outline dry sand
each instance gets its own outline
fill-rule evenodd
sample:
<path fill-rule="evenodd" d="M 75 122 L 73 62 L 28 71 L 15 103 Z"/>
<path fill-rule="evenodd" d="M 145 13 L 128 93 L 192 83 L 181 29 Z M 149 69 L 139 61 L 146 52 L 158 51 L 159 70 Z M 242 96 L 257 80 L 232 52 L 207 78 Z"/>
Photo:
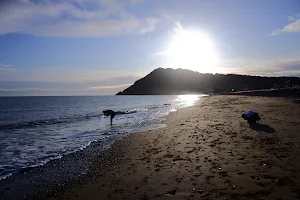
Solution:
<path fill-rule="evenodd" d="M 117 142 L 102 156 L 95 159 L 93 166 L 85 179 L 78 183 L 48 199 L 145 199 L 259 199 L 300 199 L 300 105 L 295 103 L 290 99 L 262 97 L 228 96 L 212 96 L 203 98 L 194 106 L 182 109 L 167 116 L 164 122 L 167 126 L 163 128 L 130 135 Z M 249 110 L 257 111 L 262 118 L 258 125 L 251 127 L 241 118 L 241 114 Z"/>

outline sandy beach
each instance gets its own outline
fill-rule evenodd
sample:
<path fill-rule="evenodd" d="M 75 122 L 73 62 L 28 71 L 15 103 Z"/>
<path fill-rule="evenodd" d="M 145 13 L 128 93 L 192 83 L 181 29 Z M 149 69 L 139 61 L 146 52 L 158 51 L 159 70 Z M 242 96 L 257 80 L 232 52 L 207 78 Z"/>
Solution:
<path fill-rule="evenodd" d="M 0 200 L 253 200 L 300 200 L 300 0 L 94 0 L 0 0 Z"/>
<path fill-rule="evenodd" d="M 213 96 L 203 98 L 195 105 L 172 113 L 163 120 L 167 127 L 130 135 L 117 142 L 101 156 L 95 158 L 93 165 L 85 178 L 69 187 L 47 198 L 48 200 L 60 199 L 194 199 L 300 199 L 300 157 L 299 153 L 300 147 L 300 124 L 299 120 L 300 110 L 299 104 L 294 103 L 292 99 L 261 97 L 231 96 Z M 250 109 L 257 111 L 262 118 L 259 124 L 250 127 L 240 115 Z"/>

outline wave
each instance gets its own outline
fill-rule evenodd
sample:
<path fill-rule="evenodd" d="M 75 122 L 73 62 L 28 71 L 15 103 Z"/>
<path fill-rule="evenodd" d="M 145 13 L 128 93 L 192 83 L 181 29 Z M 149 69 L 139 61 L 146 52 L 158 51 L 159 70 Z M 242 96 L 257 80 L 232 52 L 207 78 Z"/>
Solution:
<path fill-rule="evenodd" d="M 32 121 L 27 121 L 23 122 L 6 124 L 0 125 L 0 129 L 14 129 L 31 128 L 40 126 L 53 125 L 58 124 L 71 123 L 79 121 L 91 119 L 92 118 L 100 117 L 104 114 L 96 114 L 92 115 L 78 115 L 70 117 L 61 118 L 43 119 Z"/>
<path fill-rule="evenodd" d="M 0 125 L 0 129 L 4 130 L 13 129 L 33 128 L 35 127 L 60 124 L 70 123 L 74 123 L 79 121 L 88 120 L 93 118 L 97 118 L 97 117 L 101 118 L 102 115 L 103 117 L 103 113 L 99 114 L 94 114 L 80 115 L 76 115 L 69 117 L 61 118 L 43 119 L 32 121 L 27 121 L 16 123 L 12 123 Z M 131 114 L 139 112 L 138 108 L 134 110 L 128 111 L 119 111 L 115 112 L 119 115 L 124 114 Z"/>
<path fill-rule="evenodd" d="M 131 111 L 117 111 L 116 113 L 117 115 L 130 114 L 136 113 L 139 111 L 133 110 Z"/>
<path fill-rule="evenodd" d="M 7 178 L 16 173 L 25 172 L 33 168 L 37 167 L 42 166 L 51 161 L 61 159 L 61 158 L 70 154 L 77 153 L 75 152 L 81 151 L 91 145 L 92 142 L 95 142 L 93 141 L 91 141 L 86 144 L 79 147 L 75 149 L 71 150 L 61 153 L 57 153 L 45 156 L 38 159 L 40 161 L 36 162 L 37 161 L 28 162 L 23 166 L 18 165 L 14 167 L 8 166 L 2 166 L 0 169 L 0 180 L 6 179 Z M 105 137 L 101 138 L 104 139 L 104 138 Z"/>
<path fill-rule="evenodd" d="M 79 121 L 88 120 L 90 119 L 99 117 L 99 118 L 103 116 L 103 115 L 102 111 L 100 114 L 95 114 L 79 115 L 75 115 L 70 117 L 58 118 L 47 119 L 43 119 L 32 121 L 27 121 L 16 123 L 12 123 L 4 124 L 0 125 L 0 129 L 4 130 L 15 129 L 33 128 L 36 127 L 52 125 L 68 123 L 74 123 Z M 150 110 L 156 109 L 167 106 L 169 106 L 172 104 L 164 104 L 160 105 L 151 106 L 148 108 L 136 108 L 131 110 L 125 111 L 116 111 L 116 115 L 121 115 L 132 114 L 140 112 L 146 112 Z"/>

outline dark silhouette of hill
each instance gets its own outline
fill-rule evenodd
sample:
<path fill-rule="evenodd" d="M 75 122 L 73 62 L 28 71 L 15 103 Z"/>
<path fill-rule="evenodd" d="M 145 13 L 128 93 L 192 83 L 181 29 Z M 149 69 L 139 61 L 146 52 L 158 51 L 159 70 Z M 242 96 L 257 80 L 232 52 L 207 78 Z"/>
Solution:
<path fill-rule="evenodd" d="M 294 77 L 266 77 L 242 75 L 230 74 L 204 74 L 185 69 L 157 68 L 145 77 L 138 80 L 131 86 L 123 91 L 118 93 L 117 95 L 153 95 L 176 94 L 201 93 L 208 93 L 212 92 L 217 93 L 250 90 L 257 90 L 275 88 L 282 88 L 300 86 L 300 78 Z"/>

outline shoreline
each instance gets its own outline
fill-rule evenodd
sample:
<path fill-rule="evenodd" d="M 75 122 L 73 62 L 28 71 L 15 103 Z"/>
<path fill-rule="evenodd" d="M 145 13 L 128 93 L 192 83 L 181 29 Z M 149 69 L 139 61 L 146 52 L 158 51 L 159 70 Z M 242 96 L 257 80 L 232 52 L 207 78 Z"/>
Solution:
<path fill-rule="evenodd" d="M 85 175 L 89 167 L 90 160 L 97 155 L 101 155 L 105 150 L 109 148 L 109 145 L 113 142 L 114 138 L 110 138 L 106 143 L 101 142 L 103 141 L 93 142 L 87 147 L 81 150 L 65 155 L 60 158 L 51 160 L 48 162 L 46 164 L 34 167 L 28 167 L 23 169 L 18 172 L 13 174 L 7 178 L 0 180 L 0 189 L 1 195 L 0 199 L 37 199 L 41 196 L 47 196 L 52 194 L 59 189 L 66 187 L 79 180 Z"/>
<path fill-rule="evenodd" d="M 202 198 L 253 199 L 257 198 L 266 199 L 281 199 L 280 192 L 290 199 L 300 198 L 295 188 L 300 187 L 300 159 L 296 152 L 299 147 L 300 138 L 296 133 L 300 131 L 300 126 L 293 117 L 300 115 L 299 106 L 286 99 L 279 98 L 259 97 L 233 96 L 214 95 L 200 98 L 195 105 L 181 109 L 173 112 L 161 119 L 167 127 L 130 134 L 122 137 L 105 150 L 94 154 L 89 164 L 90 168 L 84 174 L 68 179 L 62 179 L 64 182 L 55 182 L 53 187 L 37 185 L 41 192 L 24 197 L 17 194 L 19 198 L 3 196 L 14 191 L 6 187 L 1 193 L 2 199 L 46 199 L 50 200 L 59 199 L 148 199 L 156 198 L 163 199 L 195 199 Z M 262 112 L 262 120 L 259 127 L 250 128 L 240 115 L 245 104 Z M 284 113 L 282 122 L 271 116 Z M 58 170 L 62 170 L 56 162 L 51 163 L 48 167 L 52 169 L 54 164 Z M 76 155 L 77 161 L 81 160 L 85 155 Z M 282 106 L 292 112 L 282 112 Z M 30 189 L 19 184 L 23 191 Z M 274 129 L 276 133 L 267 133 L 269 129 Z M 36 169 L 40 173 L 45 168 L 41 167 Z M 294 124 L 290 128 L 287 124 Z M 26 176 L 31 176 L 29 171 Z M 63 162 L 59 158 L 58 162 Z M 280 191 L 276 193 L 276 188 Z M 55 176 L 55 172 L 51 175 Z"/>
<path fill-rule="evenodd" d="M 64 155 L 60 158 L 51 160 L 42 165 L 32 167 L 20 168 L 17 173 L 13 173 L 5 178 L 0 180 L 0 199 L 43 199 L 56 194 L 58 191 L 62 191 L 78 182 L 84 180 L 94 158 L 105 156 L 111 150 L 112 146 L 116 145 L 125 138 L 133 134 L 136 134 L 140 132 L 148 132 L 150 130 L 158 129 L 163 127 L 166 125 L 161 122 L 173 111 L 165 116 L 153 119 L 151 123 L 142 128 L 139 132 L 131 132 L 120 135 L 115 135 L 111 137 L 106 141 L 100 140 L 95 142 L 91 142 L 91 144 L 83 149 Z M 110 159 L 106 160 L 107 164 L 113 161 Z M 186 107 L 178 109 L 184 109 Z M 198 100 L 202 98 L 201 96 Z"/>
<path fill-rule="evenodd" d="M 250 96 L 254 96 L 271 97 L 300 97 L 300 89 L 278 89 L 276 90 L 262 90 L 246 91 L 234 92 L 230 92 L 222 94 L 220 95 L 237 95 Z"/>
<path fill-rule="evenodd" d="M 103 156 L 95 157 L 93 164 L 86 177 L 69 188 L 61 191 L 54 195 L 45 199 L 51 200 L 58 199 L 191 199 L 203 198 L 208 199 L 296 199 L 300 198 L 300 194 L 298 190 L 300 186 L 300 158 L 297 152 L 300 147 L 300 136 L 296 133 L 300 132 L 300 124 L 297 117 L 300 113 L 299 105 L 295 104 L 290 100 L 279 98 L 235 96 L 225 96 L 221 95 L 201 99 L 193 106 L 182 109 L 168 115 L 165 120 L 167 127 L 147 132 L 135 133 L 125 137 L 112 145 Z M 259 112 L 262 119 L 256 126 L 250 126 L 239 116 L 250 108 Z M 102 163 L 112 158 L 122 158 L 116 161 L 112 160 L 105 164 Z"/>
<path fill-rule="evenodd" d="M 43 165 L 32 167 L 28 167 L 21 170 L 4 179 L 0 180 L 0 192 L 1 196 L 0 199 L 10 200 L 19 199 L 25 200 L 34 199 L 44 199 L 57 194 L 57 193 L 66 189 L 77 183 L 81 182 L 85 179 L 95 157 L 107 157 L 103 161 L 102 165 L 105 166 L 115 162 L 121 158 L 116 156 L 112 160 L 108 155 L 112 151 L 114 151 L 113 146 L 117 146 L 125 138 L 131 135 L 138 134 L 134 132 L 135 133 L 128 133 L 123 135 L 111 137 L 106 142 L 100 141 L 93 142 L 88 146 L 81 150 L 65 155 L 60 158 L 51 160 Z M 159 126 L 152 129 L 157 129 L 163 127 L 162 125 L 158 124 Z M 115 154 L 121 155 L 120 152 L 116 152 Z"/>

